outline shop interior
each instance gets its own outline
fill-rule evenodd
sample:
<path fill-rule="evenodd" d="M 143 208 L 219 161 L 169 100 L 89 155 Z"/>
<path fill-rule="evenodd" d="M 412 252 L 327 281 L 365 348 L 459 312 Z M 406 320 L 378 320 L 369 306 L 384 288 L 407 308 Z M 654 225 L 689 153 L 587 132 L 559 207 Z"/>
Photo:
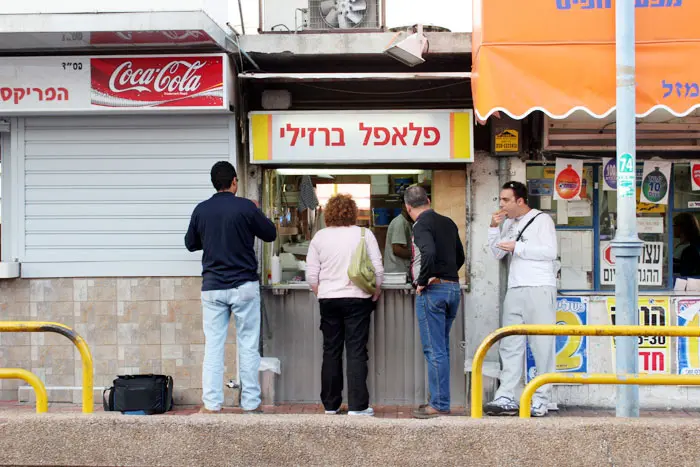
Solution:
<path fill-rule="evenodd" d="M 278 227 L 278 240 L 265 246 L 266 284 L 281 285 L 305 284 L 305 262 L 309 244 L 316 232 L 325 227 L 323 208 L 330 197 L 339 193 L 352 195 L 358 206 L 357 225 L 369 228 L 377 239 L 380 250 L 384 257 L 389 224 L 398 216 L 402 215 L 403 202 L 399 192 L 412 184 L 419 184 L 425 188 L 433 204 L 446 201 L 449 196 L 445 190 L 434 190 L 434 177 L 436 173 L 443 178 L 453 173 L 465 180 L 465 170 L 443 170 L 405 169 L 282 168 L 266 170 L 264 178 L 264 209 Z M 405 285 L 410 281 L 408 271 L 404 273 L 390 273 L 385 276 L 385 284 Z M 462 198 L 466 196 L 462 187 Z M 313 190 L 315 198 L 310 195 Z"/>

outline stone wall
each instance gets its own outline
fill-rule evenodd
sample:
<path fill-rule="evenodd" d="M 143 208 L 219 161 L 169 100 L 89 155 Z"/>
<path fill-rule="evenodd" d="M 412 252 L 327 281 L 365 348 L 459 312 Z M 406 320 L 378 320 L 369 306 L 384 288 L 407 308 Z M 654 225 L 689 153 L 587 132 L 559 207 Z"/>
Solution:
<path fill-rule="evenodd" d="M 0 320 L 53 321 L 73 328 L 88 342 L 94 361 L 95 387 L 110 386 L 117 374 L 160 373 L 174 377 L 175 404 L 199 404 L 201 400 L 201 371 L 204 349 L 200 296 L 201 278 L 62 278 L 57 279 L 30 279 L 0 280 Z M 18 367 L 32 371 L 45 383 L 52 401 L 80 402 L 80 390 L 59 388 L 81 387 L 82 375 L 80 354 L 66 337 L 51 333 L 0 333 L 0 367 Z M 226 379 L 235 377 L 236 361 L 235 326 L 231 323 L 226 349 Z M 27 385 L 22 381 L 0 379 L 0 400 L 18 400 L 18 387 Z M 226 393 L 230 403 L 234 402 L 231 390 Z"/>

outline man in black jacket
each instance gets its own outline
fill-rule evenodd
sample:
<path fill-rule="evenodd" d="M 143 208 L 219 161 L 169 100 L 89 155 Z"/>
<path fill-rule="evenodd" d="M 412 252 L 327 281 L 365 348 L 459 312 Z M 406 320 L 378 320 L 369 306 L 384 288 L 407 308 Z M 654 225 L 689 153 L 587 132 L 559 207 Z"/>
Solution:
<path fill-rule="evenodd" d="M 203 401 L 202 413 L 216 413 L 221 411 L 224 400 L 223 386 L 224 352 L 230 316 L 234 314 L 236 327 L 241 385 L 241 407 L 248 412 L 258 412 L 261 401 L 258 374 L 260 360 L 259 347 L 260 325 L 260 299 L 257 264 L 254 248 L 255 236 L 269 243 L 276 239 L 276 228 L 252 201 L 236 196 L 238 183 L 235 169 L 228 161 L 216 162 L 211 171 L 211 181 L 217 193 L 197 206 L 192 214 L 188 230 L 185 237 L 185 245 L 189 251 L 203 250 L 202 260 L 203 272 L 202 292 L 203 326 L 205 337 L 205 349 L 202 373 Z"/>
<path fill-rule="evenodd" d="M 416 290 L 416 311 L 422 343 L 428 371 L 428 381 L 430 394 L 428 404 L 421 405 L 414 413 L 415 418 L 429 418 L 450 413 L 450 382 L 449 337 L 451 327 L 459 309 L 461 298 L 458 272 L 465 260 L 464 249 L 460 240 L 457 226 L 450 218 L 438 214 L 432 209 L 425 189 L 419 186 L 413 186 L 408 188 L 404 196 L 404 200 L 408 213 L 415 222 L 413 228 L 412 262 L 411 266 L 412 282 Z"/>

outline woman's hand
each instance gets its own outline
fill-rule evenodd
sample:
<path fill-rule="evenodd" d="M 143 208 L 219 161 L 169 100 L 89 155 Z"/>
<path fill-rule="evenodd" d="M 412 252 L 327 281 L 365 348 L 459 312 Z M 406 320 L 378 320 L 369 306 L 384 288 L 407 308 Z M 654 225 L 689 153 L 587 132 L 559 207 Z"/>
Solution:
<path fill-rule="evenodd" d="M 372 295 L 372 300 L 373 302 L 377 302 L 379 298 L 381 293 L 381 289 L 379 288 L 377 288 L 373 296 Z"/>

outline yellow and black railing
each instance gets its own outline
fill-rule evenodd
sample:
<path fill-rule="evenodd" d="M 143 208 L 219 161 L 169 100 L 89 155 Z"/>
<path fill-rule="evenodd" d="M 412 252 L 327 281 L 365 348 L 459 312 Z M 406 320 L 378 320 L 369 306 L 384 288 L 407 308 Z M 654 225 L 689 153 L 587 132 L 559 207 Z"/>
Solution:
<path fill-rule="evenodd" d="M 488 335 L 482 342 L 475 353 L 472 368 L 471 401 L 471 418 L 479 418 L 483 417 L 483 363 L 488 351 L 496 342 L 505 337 L 515 335 L 591 336 L 659 336 L 682 337 L 700 337 L 700 327 L 672 326 L 633 326 L 611 325 L 515 325 L 501 328 Z M 537 376 L 524 388 L 520 402 L 520 418 L 530 418 L 530 406 L 532 397 L 537 388 L 545 384 L 558 383 L 581 384 L 622 384 L 655 385 L 700 385 L 700 375 L 649 375 L 643 374 L 633 375 L 572 373 L 548 373 Z"/>
<path fill-rule="evenodd" d="M 52 332 L 60 334 L 68 338 L 77 348 L 80 353 L 82 362 L 82 413 L 92 413 L 94 409 L 93 376 L 93 363 L 91 354 L 88 346 L 84 339 L 72 329 L 60 323 L 25 321 L 0 321 L 0 332 Z M 48 409 L 48 399 L 45 386 L 37 376 L 27 370 L 15 368 L 0 368 L 0 379 L 16 378 L 24 380 L 34 388 L 36 395 L 36 413 L 45 413 Z"/>

